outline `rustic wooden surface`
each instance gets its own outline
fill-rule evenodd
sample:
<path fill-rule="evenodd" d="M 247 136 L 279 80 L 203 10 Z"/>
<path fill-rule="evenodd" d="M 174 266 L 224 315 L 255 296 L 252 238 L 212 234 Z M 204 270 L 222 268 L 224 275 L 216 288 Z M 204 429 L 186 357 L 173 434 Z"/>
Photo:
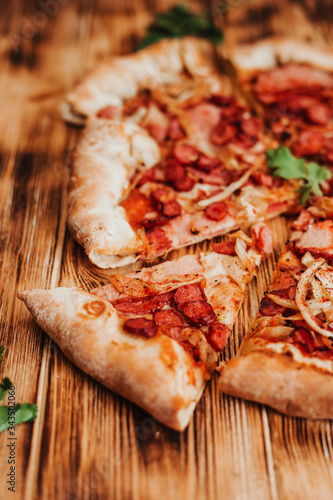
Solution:
<path fill-rule="evenodd" d="M 78 130 L 66 126 L 59 117 L 58 106 L 64 93 L 91 68 L 109 54 L 119 54 L 131 51 L 155 11 L 165 9 L 178 2 L 170 0 L 53 0 L 48 1 L 0 0 L 0 55 L 2 67 L 0 77 L 1 116 L 0 120 L 1 184 L 0 194 L 1 288 L 1 323 L 0 344 L 7 348 L 0 371 L 15 381 L 17 402 L 37 402 L 40 414 L 35 423 L 18 426 L 16 430 L 16 494 L 7 491 L 7 432 L 0 433 L 0 498 L 26 500 L 165 499 L 282 500 L 333 499 L 333 430 L 331 421 L 316 422 L 284 417 L 269 408 L 218 395 L 215 378 L 207 387 L 189 428 L 182 434 L 165 428 L 135 406 L 105 389 L 70 363 L 31 319 L 25 308 L 16 298 L 16 290 L 37 287 L 45 288 L 80 284 L 88 288 L 107 281 L 108 272 L 99 271 L 89 264 L 80 247 L 70 238 L 65 222 L 66 213 L 67 157 L 78 136 Z M 236 0 L 212 1 L 210 1 L 216 22 L 224 28 L 226 40 L 233 42 L 246 42 L 274 34 L 290 35 L 322 44 L 333 42 L 333 5 L 331 1 L 273 0 L 258 1 Z M 273 270 L 276 257 L 288 235 L 286 221 L 274 220 L 275 254 L 261 269 L 240 314 L 225 358 L 234 355 Z M 199 10 L 209 2 L 185 2 Z"/>

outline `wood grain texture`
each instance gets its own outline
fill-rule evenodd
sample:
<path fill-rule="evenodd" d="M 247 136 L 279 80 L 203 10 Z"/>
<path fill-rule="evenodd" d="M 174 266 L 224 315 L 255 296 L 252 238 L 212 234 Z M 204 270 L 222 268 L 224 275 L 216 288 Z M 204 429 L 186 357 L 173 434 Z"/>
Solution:
<path fill-rule="evenodd" d="M 76 368 L 33 322 L 16 297 L 16 290 L 25 288 L 81 285 L 88 288 L 107 282 L 111 272 L 100 270 L 91 265 L 81 249 L 70 237 L 65 222 L 68 173 L 67 164 L 68 156 L 78 137 L 79 131 L 62 123 L 58 109 L 62 96 L 93 66 L 110 54 L 122 54 L 131 51 L 154 13 L 168 8 L 179 2 L 168 0 L 94 0 L 10 1 L 0 0 L 0 60 L 2 67 L 0 79 L 1 118 L 0 123 L 0 243 L 1 322 L 0 343 L 8 348 L 0 370 L 15 381 L 17 402 L 38 402 L 39 416 L 35 423 L 17 426 L 16 494 L 8 492 L 6 482 L 7 469 L 6 432 L 0 434 L 0 498 L 25 500 L 178 499 L 270 500 L 332 498 L 333 476 L 333 431 L 331 422 L 315 422 L 285 417 L 265 407 L 220 395 L 215 379 L 208 385 L 188 429 L 182 434 L 164 427 L 140 409 L 109 391 Z M 246 42 L 274 34 L 294 36 L 321 44 L 332 43 L 333 10 L 331 1 L 243 0 L 210 0 L 215 23 L 223 27 L 227 41 L 233 43 Z M 235 332 L 224 355 L 225 360 L 235 355 L 249 322 L 254 316 L 267 283 L 271 279 L 277 257 L 288 236 L 288 225 L 284 218 L 271 222 L 274 232 L 274 254 L 261 268 L 251 287 L 235 327 Z M 209 2 L 187 1 L 197 12 Z M 183 248 L 168 258 L 173 258 L 186 252 Z M 188 251 L 207 247 L 204 243 Z M 216 59 L 219 69 L 227 69 Z"/>

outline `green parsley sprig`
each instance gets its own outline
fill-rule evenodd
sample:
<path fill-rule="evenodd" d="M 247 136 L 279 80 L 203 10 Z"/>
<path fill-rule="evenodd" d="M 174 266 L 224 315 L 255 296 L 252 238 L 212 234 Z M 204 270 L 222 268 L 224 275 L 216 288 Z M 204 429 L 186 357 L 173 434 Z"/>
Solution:
<path fill-rule="evenodd" d="M 32 421 L 36 419 L 38 409 L 36 404 L 24 403 L 26 404 L 15 404 L 15 426 L 21 423 Z M 0 432 L 10 427 L 8 420 L 8 406 L 0 405 Z M 9 378 L 5 377 L 0 385 L 0 401 L 3 401 L 8 392 L 11 388 L 13 384 Z M 4 347 L 0 345 L 0 364 L 4 351 Z"/>
<path fill-rule="evenodd" d="M 156 15 L 155 19 L 149 26 L 147 30 L 148 32 L 141 42 L 139 48 L 143 48 L 162 39 L 169 38 L 178 38 L 184 36 L 195 36 L 208 39 L 214 44 L 218 44 L 222 42 L 223 38 L 222 31 L 215 27 L 208 13 L 200 15 L 196 15 L 189 11 L 185 5 L 177 5 L 166 12 Z"/>
<path fill-rule="evenodd" d="M 303 159 L 299 159 L 292 155 L 287 147 L 282 146 L 276 149 L 271 149 L 267 150 L 266 155 L 267 165 L 273 170 L 274 175 L 279 176 L 285 179 L 303 179 L 304 183 L 300 190 L 300 204 L 304 204 L 312 192 L 317 195 L 322 195 L 320 183 L 332 177 L 329 169 L 314 162 L 307 162 Z"/>

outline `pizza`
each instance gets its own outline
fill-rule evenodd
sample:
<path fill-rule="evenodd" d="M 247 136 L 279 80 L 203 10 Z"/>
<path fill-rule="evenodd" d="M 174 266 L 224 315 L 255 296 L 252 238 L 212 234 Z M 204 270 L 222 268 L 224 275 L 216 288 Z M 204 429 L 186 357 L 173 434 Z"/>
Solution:
<path fill-rule="evenodd" d="M 237 230 L 294 210 L 297 206 L 299 182 L 273 178 L 266 164 L 266 150 L 277 147 L 278 143 L 265 128 L 264 120 L 256 115 L 246 103 L 230 93 L 230 82 L 211 71 L 193 39 L 165 40 L 135 54 L 111 59 L 88 76 L 67 98 L 64 108 L 64 118 L 86 124 L 85 129 L 73 154 L 69 193 L 68 224 L 73 237 L 83 246 L 91 262 L 103 268 L 112 268 L 165 255 L 170 251 Z"/>
<path fill-rule="evenodd" d="M 225 55 L 231 59 L 236 70 L 238 78 L 244 90 L 251 96 L 266 124 L 273 132 L 279 141 L 285 143 L 297 157 L 313 159 L 333 168 L 333 53 L 326 49 L 316 48 L 307 43 L 289 39 L 268 39 L 254 44 L 235 47 L 225 51 Z M 325 189 L 332 196 L 331 185 Z"/>
<path fill-rule="evenodd" d="M 333 398 L 333 223 L 332 217 L 323 219 L 313 215 L 318 212 L 316 206 L 302 211 L 299 217 L 293 224 L 293 231 L 289 242 L 278 261 L 275 277 L 260 305 L 259 311 L 249 334 L 244 338 L 237 357 L 221 366 L 220 389 L 227 394 L 270 405 L 279 411 L 292 416 L 314 418 L 332 418 Z"/>
<path fill-rule="evenodd" d="M 111 283 L 87 292 L 79 288 L 57 288 L 53 290 L 34 290 L 19 292 L 18 296 L 25 303 L 38 325 L 51 336 L 69 359 L 84 371 L 114 391 L 136 403 L 161 422 L 177 430 L 182 430 L 187 426 L 207 381 L 215 370 L 219 354 L 225 346 L 248 287 L 266 251 L 272 251 L 271 233 L 267 226 L 260 223 L 253 230 L 252 240 L 241 231 L 232 234 L 227 241 L 215 244 L 212 250 L 198 255 L 189 255 L 126 275 L 116 274 L 111 277 Z"/>

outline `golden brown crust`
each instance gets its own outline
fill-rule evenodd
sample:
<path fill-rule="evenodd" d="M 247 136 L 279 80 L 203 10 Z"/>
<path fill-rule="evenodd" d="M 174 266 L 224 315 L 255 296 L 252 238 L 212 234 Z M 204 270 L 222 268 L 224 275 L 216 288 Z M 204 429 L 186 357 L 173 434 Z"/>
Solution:
<path fill-rule="evenodd" d="M 19 292 L 18 297 L 23 300 L 39 326 L 49 334 L 62 350 L 76 365 L 109 388 L 139 405 L 163 423 L 177 430 L 182 430 L 187 426 L 205 385 L 206 375 L 189 354 L 174 340 L 161 334 L 149 339 L 135 335 L 127 334 L 121 327 L 122 321 L 110 303 L 96 296 L 76 288 L 59 288 L 52 290 L 35 290 Z"/>
<path fill-rule="evenodd" d="M 266 404 L 281 412 L 291 416 L 322 419 L 333 418 L 333 377 L 330 373 L 315 367 L 296 362 L 292 357 L 286 354 L 279 354 L 268 350 L 258 349 L 231 360 L 220 368 L 221 376 L 219 383 L 219 387 L 222 392 L 237 397 Z"/>
<path fill-rule="evenodd" d="M 333 71 L 333 54 L 327 47 L 315 47 L 310 43 L 290 38 L 277 38 L 266 39 L 250 44 L 227 46 L 224 47 L 223 52 L 225 57 L 231 60 L 238 73 L 240 80 L 250 78 L 252 74 L 258 71 L 271 69 L 275 67 L 280 63 L 284 64 L 289 63 L 306 63 L 317 68 Z"/>
<path fill-rule="evenodd" d="M 220 82 L 212 73 L 198 48 L 198 42 L 195 38 L 186 37 L 181 39 L 171 39 L 163 40 L 140 51 L 127 55 L 114 57 L 100 65 L 87 76 L 83 80 L 81 84 L 68 94 L 62 109 L 63 118 L 67 121 L 77 124 L 84 124 L 84 117 L 96 115 L 97 111 L 108 105 L 121 106 L 124 100 L 135 96 L 141 88 L 153 88 L 186 70 L 192 77 L 204 80 L 213 90 L 220 86 Z"/>
<path fill-rule="evenodd" d="M 88 124 L 87 128 L 83 133 L 72 159 L 72 169 L 69 189 L 68 212 L 68 224 L 73 237 L 82 245 L 92 261 L 103 267 L 114 267 L 118 265 L 133 262 L 138 258 L 137 253 L 143 249 L 143 240 L 131 227 L 127 220 L 125 212 L 118 204 L 128 187 L 130 178 L 139 164 L 148 168 L 160 161 L 160 151 L 158 145 L 145 130 L 135 124 L 117 121 L 101 120 L 94 120 Z M 97 260 L 99 256 L 104 257 L 105 265 Z M 120 255 L 117 260 L 114 255 Z"/>

